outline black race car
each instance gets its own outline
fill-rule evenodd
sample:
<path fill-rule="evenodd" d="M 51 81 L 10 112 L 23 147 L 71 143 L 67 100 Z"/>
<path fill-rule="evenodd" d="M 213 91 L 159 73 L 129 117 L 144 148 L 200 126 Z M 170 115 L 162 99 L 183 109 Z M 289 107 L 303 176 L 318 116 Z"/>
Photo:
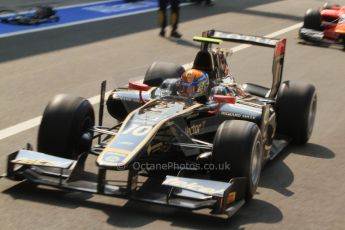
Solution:
<path fill-rule="evenodd" d="M 7 178 L 15 180 L 25 180 L 33 183 L 47 185 L 59 188 L 89 192 L 194 210 L 207 208 L 214 214 L 222 214 L 233 215 L 245 202 L 253 197 L 257 188 L 263 164 L 272 159 L 291 141 L 297 144 L 303 144 L 307 142 L 312 132 L 315 118 L 317 99 L 314 86 L 290 81 L 282 82 L 282 77 L 286 40 L 280 40 L 210 30 L 193 39 L 202 43 L 193 63 L 193 68 L 207 72 L 210 82 L 208 94 L 203 98 L 191 98 L 182 96 L 179 92 L 179 80 L 184 68 L 176 64 L 157 62 L 148 69 L 143 82 L 130 82 L 128 87 L 119 88 L 112 91 L 105 104 L 105 83 L 102 87 L 99 125 L 95 125 L 94 110 L 87 99 L 66 95 L 57 95 L 46 107 L 39 129 L 37 151 L 33 151 L 31 147 L 11 153 L 8 158 Z M 223 41 L 239 42 L 274 48 L 272 88 L 267 88 L 251 83 L 237 84 L 229 73 L 226 59 L 229 52 L 219 48 L 212 49 L 212 44 L 219 44 Z M 87 158 L 90 154 L 97 155 L 98 179 L 85 178 L 84 165 Z M 102 127 L 103 108 L 106 103 L 109 113 L 119 122 L 112 127 Z M 110 171 L 127 171 L 128 175 L 126 181 L 110 180 L 106 173 Z"/>

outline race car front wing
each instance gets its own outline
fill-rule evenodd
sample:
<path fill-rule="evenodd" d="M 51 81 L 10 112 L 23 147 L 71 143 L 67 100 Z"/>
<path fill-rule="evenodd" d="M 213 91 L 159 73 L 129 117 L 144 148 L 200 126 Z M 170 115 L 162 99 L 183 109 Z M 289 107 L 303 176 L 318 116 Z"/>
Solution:
<path fill-rule="evenodd" d="M 128 170 L 127 180 L 117 184 L 112 181 L 106 179 L 106 173 L 109 169 L 98 167 L 98 175 L 90 174 L 84 170 L 84 166 L 88 153 L 83 154 L 76 160 L 72 160 L 53 156 L 29 150 L 24 149 L 14 152 L 8 156 L 7 172 L 6 177 L 13 180 L 25 180 L 37 184 L 46 185 L 59 188 L 99 194 L 135 200 L 157 204 L 193 210 L 206 208 L 211 209 L 211 214 L 225 214 L 229 217 L 233 215 L 245 202 L 244 194 L 246 190 L 247 178 L 233 178 L 228 183 L 224 182 L 214 181 L 208 178 L 203 179 L 197 176 L 195 171 L 184 170 L 180 170 L 177 176 L 155 177 L 148 177 L 143 183 L 138 183 L 139 172 L 134 170 Z"/>

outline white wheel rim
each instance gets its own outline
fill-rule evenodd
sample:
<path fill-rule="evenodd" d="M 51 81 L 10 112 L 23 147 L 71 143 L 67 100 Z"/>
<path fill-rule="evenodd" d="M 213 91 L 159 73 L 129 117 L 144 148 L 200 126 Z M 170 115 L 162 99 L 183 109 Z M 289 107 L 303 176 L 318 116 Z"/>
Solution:
<path fill-rule="evenodd" d="M 308 137 L 310 137 L 313 130 L 314 125 L 315 121 L 316 114 L 317 102 L 317 98 L 316 94 L 314 94 L 312 100 L 309 110 L 308 117 Z"/>
<path fill-rule="evenodd" d="M 253 184 L 256 185 L 258 184 L 259 177 L 261 172 L 261 163 L 262 165 L 261 159 L 262 151 L 261 144 L 259 140 L 257 140 L 253 149 L 253 156 L 251 162 L 251 179 Z"/>

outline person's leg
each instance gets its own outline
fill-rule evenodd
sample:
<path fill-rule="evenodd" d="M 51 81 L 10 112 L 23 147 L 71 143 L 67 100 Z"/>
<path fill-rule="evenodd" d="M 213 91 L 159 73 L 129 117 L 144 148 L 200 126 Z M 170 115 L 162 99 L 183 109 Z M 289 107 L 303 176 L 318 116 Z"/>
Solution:
<path fill-rule="evenodd" d="M 180 1 L 178 0 L 171 0 L 171 21 L 172 29 L 171 36 L 179 38 L 180 36 L 181 38 L 181 33 L 180 35 L 177 31 L 179 19 L 179 5 Z"/>
<path fill-rule="evenodd" d="M 165 36 L 165 28 L 167 24 L 166 13 L 167 4 L 167 0 L 159 0 L 159 22 L 161 30 L 160 32 L 160 36 Z"/>

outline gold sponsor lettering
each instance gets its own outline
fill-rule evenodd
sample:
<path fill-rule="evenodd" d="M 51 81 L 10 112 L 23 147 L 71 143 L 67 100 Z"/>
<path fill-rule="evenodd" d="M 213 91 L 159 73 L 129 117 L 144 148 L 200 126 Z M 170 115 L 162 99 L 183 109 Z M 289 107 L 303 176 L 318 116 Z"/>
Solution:
<path fill-rule="evenodd" d="M 185 130 L 186 133 L 191 136 L 199 134 L 201 129 L 205 126 L 206 122 L 206 121 L 201 122 L 203 123 L 192 125 L 191 127 L 187 127 Z"/>

